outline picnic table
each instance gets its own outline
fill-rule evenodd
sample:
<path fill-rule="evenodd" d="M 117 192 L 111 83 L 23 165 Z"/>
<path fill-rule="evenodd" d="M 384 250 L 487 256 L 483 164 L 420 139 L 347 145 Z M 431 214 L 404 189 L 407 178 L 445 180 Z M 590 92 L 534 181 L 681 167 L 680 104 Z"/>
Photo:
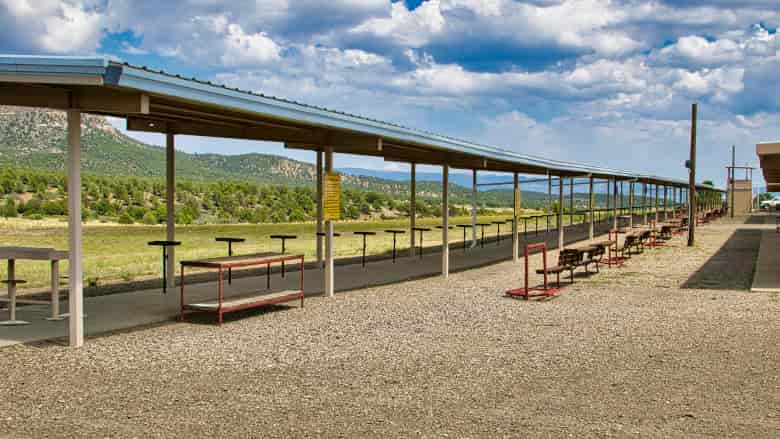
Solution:
<path fill-rule="evenodd" d="M 19 247 L 0 247 L 0 259 L 6 259 L 8 263 L 7 273 L 8 297 L 0 300 L 8 302 L 10 315 L 9 320 L 0 323 L 0 325 L 22 325 L 30 323 L 16 319 L 16 304 L 50 304 L 51 315 L 47 320 L 61 320 L 67 317 L 67 314 L 60 314 L 59 303 L 59 261 L 68 259 L 69 255 L 67 251 L 62 251 L 51 248 Z M 16 300 L 16 285 L 25 282 L 15 277 L 15 260 L 28 260 L 49 261 L 51 281 L 50 286 L 50 300 L 46 301 L 40 300 Z"/>
<path fill-rule="evenodd" d="M 268 252 L 233 256 L 181 261 L 180 320 L 184 321 L 184 314 L 185 310 L 216 312 L 218 316 L 218 324 L 221 325 L 223 321 L 223 313 L 231 312 L 300 299 L 301 308 L 304 303 L 304 254 L 286 254 Z M 284 290 L 276 292 L 263 291 L 259 292 L 252 292 L 229 298 L 224 298 L 223 291 L 223 273 L 231 268 L 235 268 L 266 265 L 267 287 L 270 291 L 270 265 L 274 263 L 281 263 L 294 260 L 300 262 L 300 290 Z M 185 303 L 185 267 L 218 269 L 218 294 L 216 299 L 192 303 Z"/>

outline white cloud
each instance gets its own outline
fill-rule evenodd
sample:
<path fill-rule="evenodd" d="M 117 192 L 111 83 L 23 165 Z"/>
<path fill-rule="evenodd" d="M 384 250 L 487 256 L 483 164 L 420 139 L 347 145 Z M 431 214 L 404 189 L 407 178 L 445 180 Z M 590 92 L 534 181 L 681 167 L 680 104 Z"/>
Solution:
<path fill-rule="evenodd" d="M 0 25 L 7 21 L 7 25 L 3 27 L 3 40 L 8 39 L 14 44 L 23 48 L 31 47 L 38 51 L 61 54 L 78 53 L 94 53 L 100 44 L 105 24 L 102 16 L 89 2 L 44 0 L 1 0 L 0 5 Z"/>

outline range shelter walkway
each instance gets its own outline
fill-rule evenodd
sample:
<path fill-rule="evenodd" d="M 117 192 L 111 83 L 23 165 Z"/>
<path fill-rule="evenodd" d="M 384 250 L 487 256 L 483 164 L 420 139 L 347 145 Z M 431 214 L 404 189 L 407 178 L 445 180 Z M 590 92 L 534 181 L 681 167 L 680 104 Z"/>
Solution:
<path fill-rule="evenodd" d="M 164 295 L 161 288 L 92 297 L 85 297 L 85 333 L 89 336 L 174 320 L 179 315 L 179 286 L 168 290 Z M 395 264 L 388 258 L 367 261 L 365 267 L 361 266 L 360 259 L 348 265 L 335 265 L 335 288 L 340 292 L 440 275 L 441 265 L 441 246 L 434 246 L 426 249 L 422 257 L 398 257 Z M 67 337 L 68 321 L 47 321 L 49 310 L 44 306 L 25 306 L 18 309 L 18 318 L 32 322 L 28 325 L 0 329 L 0 347 L 10 345 Z M 504 236 L 499 243 L 483 247 L 463 249 L 462 243 L 452 243 L 450 251 L 450 267 L 452 272 L 483 266 L 511 259 L 511 233 Z M 232 284 L 223 283 L 225 298 L 236 296 L 265 287 L 266 279 L 263 275 L 247 277 L 233 277 Z M 208 300 L 216 297 L 217 282 L 187 283 L 187 299 L 191 301 Z M 292 267 L 283 279 L 277 271 L 271 275 L 271 292 L 300 286 L 300 272 Z M 307 268 L 305 272 L 305 292 L 306 296 L 322 294 L 323 289 L 323 274 L 320 268 Z M 521 253 L 525 243 L 546 242 L 549 249 L 556 249 L 558 232 L 554 229 L 549 232 L 529 233 L 525 239 L 520 239 Z M 565 228 L 566 244 L 588 240 L 588 224 L 579 224 Z M 612 224 L 605 221 L 596 225 L 596 236 L 603 236 Z M 516 267 L 518 281 L 522 275 L 522 263 Z"/>

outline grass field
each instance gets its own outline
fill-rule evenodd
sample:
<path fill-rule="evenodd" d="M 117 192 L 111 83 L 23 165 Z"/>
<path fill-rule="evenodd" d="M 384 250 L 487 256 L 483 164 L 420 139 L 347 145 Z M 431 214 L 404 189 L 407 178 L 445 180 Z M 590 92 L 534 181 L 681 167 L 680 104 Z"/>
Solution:
<path fill-rule="evenodd" d="M 94 222 L 85 224 L 83 229 L 84 269 L 85 286 L 96 283 L 100 285 L 161 277 L 161 249 L 147 245 L 148 241 L 165 239 L 165 226 L 103 224 Z M 289 223 L 285 224 L 253 224 L 177 226 L 176 239 L 183 243 L 176 251 L 176 260 L 222 256 L 227 255 L 226 243 L 214 241 L 217 236 L 243 237 L 247 242 L 234 245 L 235 254 L 280 250 L 280 241 L 268 238 L 273 234 L 294 234 L 299 238 L 287 241 L 287 252 L 292 253 L 303 253 L 309 261 L 316 258 L 315 223 Z M 20 219 L 0 219 L 0 246 L 52 247 L 67 250 L 67 222 L 56 218 L 39 221 Z M 334 229 L 342 235 L 335 239 L 335 255 L 339 257 L 360 255 L 362 248 L 362 236 L 352 234 L 356 231 L 374 231 L 376 235 L 367 237 L 367 255 L 391 252 L 393 235 L 383 232 L 387 229 L 407 229 L 408 219 L 391 220 L 339 222 Z M 16 277 L 27 280 L 26 290 L 39 290 L 48 286 L 49 263 L 23 260 L 16 263 Z M 440 218 L 418 219 L 418 226 L 432 228 L 424 236 L 424 245 L 434 245 L 441 242 L 441 231 L 433 228 L 441 222 Z M 487 223 L 511 218 L 509 214 L 501 216 L 480 216 L 477 221 Z M 409 234 L 398 235 L 398 249 L 402 251 L 409 248 Z M 450 232 L 450 242 L 462 241 L 462 229 L 456 228 Z M 470 217 L 455 217 L 450 219 L 450 225 L 471 223 Z M 6 278 L 6 261 L 0 261 L 0 277 Z M 495 236 L 496 226 L 486 227 L 486 236 Z M 535 221 L 528 220 L 528 231 L 534 230 Z M 510 224 L 501 226 L 502 234 L 510 231 Z M 541 218 L 539 228 L 544 229 L 547 223 Z M 67 261 L 61 267 L 61 272 L 67 273 Z M 575 217 L 575 222 L 581 221 L 583 217 Z M 569 220 L 568 214 L 565 218 L 566 225 Z"/>

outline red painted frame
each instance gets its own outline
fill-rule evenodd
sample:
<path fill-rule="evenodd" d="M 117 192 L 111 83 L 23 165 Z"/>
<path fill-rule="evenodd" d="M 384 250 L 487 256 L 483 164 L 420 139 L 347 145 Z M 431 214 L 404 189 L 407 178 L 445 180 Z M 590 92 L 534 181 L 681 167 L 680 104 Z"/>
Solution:
<path fill-rule="evenodd" d="M 561 290 L 560 286 L 553 288 L 549 287 L 548 282 L 548 276 L 546 271 L 547 265 L 547 250 L 546 243 L 537 243 L 535 244 L 527 244 L 525 248 L 524 257 L 525 262 L 524 263 L 525 270 L 524 277 L 524 286 L 525 287 L 506 291 L 505 294 L 512 297 L 522 296 L 526 301 L 531 297 L 548 296 L 552 296 Z M 543 253 L 544 283 L 543 288 L 535 287 L 529 287 L 529 258 L 531 251 L 541 249 Z M 537 291 L 537 294 L 530 294 L 531 291 Z"/>
<path fill-rule="evenodd" d="M 248 258 L 256 256 L 254 260 L 243 260 L 239 262 L 231 262 L 222 258 L 216 258 L 212 260 L 205 260 L 181 261 L 180 299 L 180 313 L 179 320 L 184 322 L 184 310 L 189 309 L 206 312 L 216 312 L 218 316 L 218 325 L 221 326 L 223 322 L 223 314 L 231 312 L 300 299 L 301 308 L 304 306 L 304 286 L 305 270 L 304 255 L 269 254 L 264 254 L 237 256 L 235 258 L 239 257 Z M 228 307 L 223 307 L 223 274 L 226 269 L 232 268 L 265 265 L 270 268 L 271 263 L 283 262 L 299 259 L 301 276 L 300 291 L 296 293 L 264 300 L 259 296 L 257 301 L 236 306 Z M 216 310 L 205 310 L 201 308 L 189 308 L 184 303 L 184 267 L 218 268 L 218 306 Z"/>

